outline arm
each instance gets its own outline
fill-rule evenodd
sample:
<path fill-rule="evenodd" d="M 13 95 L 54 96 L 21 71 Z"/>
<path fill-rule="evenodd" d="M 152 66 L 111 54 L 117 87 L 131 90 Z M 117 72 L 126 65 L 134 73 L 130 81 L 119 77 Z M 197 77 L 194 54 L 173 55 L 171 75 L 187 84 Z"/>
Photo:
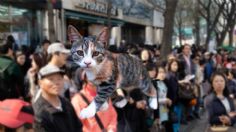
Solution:
<path fill-rule="evenodd" d="M 212 103 L 211 101 L 211 103 L 207 109 L 208 109 L 209 115 L 209 121 L 211 125 L 218 124 L 222 124 L 219 118 L 219 116 L 218 116 L 214 113 L 214 109 L 215 109 Z"/>
<path fill-rule="evenodd" d="M 41 116 L 34 115 L 36 116 L 35 118 L 34 127 L 34 131 L 37 132 L 54 132 L 55 130 L 53 129 L 53 125 L 52 123 L 49 119 L 50 115 L 49 114 L 45 112 L 46 113 L 41 114 L 43 115 Z"/>

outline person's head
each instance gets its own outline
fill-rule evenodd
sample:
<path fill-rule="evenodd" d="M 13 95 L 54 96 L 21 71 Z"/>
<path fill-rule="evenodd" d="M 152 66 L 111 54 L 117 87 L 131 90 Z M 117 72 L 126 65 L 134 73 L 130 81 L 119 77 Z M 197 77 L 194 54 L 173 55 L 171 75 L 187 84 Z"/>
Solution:
<path fill-rule="evenodd" d="M 223 94 L 224 96 L 228 96 L 229 94 L 228 89 L 226 87 L 227 78 L 226 77 L 224 74 L 225 73 L 220 72 L 216 72 L 212 74 L 211 79 L 211 83 L 212 89 L 217 95 L 219 94 Z"/>
<path fill-rule="evenodd" d="M 52 63 L 59 67 L 61 67 L 65 65 L 70 52 L 70 50 L 66 49 L 64 45 L 61 43 L 52 43 L 48 48 L 47 52 L 49 56 L 49 63 Z"/>
<path fill-rule="evenodd" d="M 166 77 L 166 70 L 164 66 L 158 66 L 157 69 L 157 79 L 162 80 L 164 80 Z"/>
<path fill-rule="evenodd" d="M 143 49 L 141 52 L 141 60 L 144 61 L 149 61 L 150 57 L 151 57 L 150 53 L 147 49 Z"/>
<path fill-rule="evenodd" d="M 147 66 L 146 65 L 150 78 L 156 78 L 156 74 L 157 70 L 156 68 L 156 64 L 152 63 L 148 63 Z"/>
<path fill-rule="evenodd" d="M 41 53 L 33 53 L 31 57 L 32 61 L 31 62 L 31 66 L 39 70 L 41 68 L 46 65 L 47 62 L 46 62 Z"/>
<path fill-rule="evenodd" d="M 64 71 L 59 68 L 56 66 L 48 64 L 49 65 L 47 65 L 40 69 L 39 74 L 38 72 L 39 85 L 42 90 L 42 94 L 49 96 L 56 96 L 60 95 L 63 89 L 64 83 L 63 79 Z"/>
<path fill-rule="evenodd" d="M 183 47 L 182 51 L 184 55 L 189 56 L 190 56 L 191 52 L 191 46 L 188 44 L 184 44 Z"/>
<path fill-rule="evenodd" d="M 0 102 L 0 116 L 1 114 L 0 123 L 0 131 L 17 131 L 17 132 L 21 130 L 22 130 L 23 125 L 29 124 L 31 127 L 33 122 L 34 117 L 33 114 L 34 116 L 33 110 L 29 103 L 19 99 L 6 99 Z M 7 130 L 6 129 L 7 127 Z"/>
<path fill-rule="evenodd" d="M 175 59 L 171 60 L 167 65 L 169 65 L 167 67 L 168 71 L 173 72 L 174 72 L 174 73 L 178 71 L 178 61 Z"/>
<path fill-rule="evenodd" d="M 17 51 L 15 55 L 16 57 L 16 61 L 20 66 L 21 64 L 21 66 L 25 64 L 26 59 L 26 55 L 21 51 Z"/>
<path fill-rule="evenodd" d="M 232 70 L 230 69 L 226 69 L 225 72 L 225 74 L 229 80 L 231 80 L 235 78 Z"/>
<path fill-rule="evenodd" d="M 14 43 L 15 41 L 14 37 L 12 35 L 8 35 L 10 36 L 7 36 L 7 41 L 11 43 Z"/>
<path fill-rule="evenodd" d="M 13 44 L 4 40 L 0 42 L 0 55 L 4 55 L 14 58 L 13 53 L 14 53 L 13 50 Z"/>
<path fill-rule="evenodd" d="M 47 50 L 49 46 L 51 43 L 49 40 L 45 39 L 44 41 L 43 39 L 42 46 L 43 51 L 47 52 Z"/>

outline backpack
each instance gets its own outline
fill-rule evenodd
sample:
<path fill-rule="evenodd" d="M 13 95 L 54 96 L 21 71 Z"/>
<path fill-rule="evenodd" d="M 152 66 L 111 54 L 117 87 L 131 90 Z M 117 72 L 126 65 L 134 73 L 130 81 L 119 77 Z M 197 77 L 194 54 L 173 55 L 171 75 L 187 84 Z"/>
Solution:
<path fill-rule="evenodd" d="M 4 97 L 8 97 L 8 96 L 12 90 L 12 82 L 9 80 L 12 80 L 8 77 L 10 77 L 8 73 L 6 71 L 11 65 L 12 64 L 14 63 L 12 62 L 8 64 L 5 68 L 1 69 L 0 70 L 0 99 L 4 99 Z"/>

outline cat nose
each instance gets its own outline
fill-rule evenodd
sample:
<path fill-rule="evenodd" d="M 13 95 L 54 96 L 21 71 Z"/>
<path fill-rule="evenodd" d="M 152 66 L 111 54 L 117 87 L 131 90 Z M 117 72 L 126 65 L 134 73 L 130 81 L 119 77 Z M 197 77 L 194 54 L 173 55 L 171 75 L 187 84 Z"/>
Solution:
<path fill-rule="evenodd" d="M 92 62 L 84 62 L 88 67 L 91 63 Z"/>

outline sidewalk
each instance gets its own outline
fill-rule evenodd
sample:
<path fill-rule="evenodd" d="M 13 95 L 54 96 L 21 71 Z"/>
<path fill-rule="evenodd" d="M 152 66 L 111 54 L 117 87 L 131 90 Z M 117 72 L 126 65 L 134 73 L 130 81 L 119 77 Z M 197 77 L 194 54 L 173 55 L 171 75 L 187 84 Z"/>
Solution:
<path fill-rule="evenodd" d="M 181 125 L 180 132 L 205 132 L 208 125 L 207 113 L 205 110 L 205 112 L 201 114 L 201 118 L 200 119 L 196 119 L 192 121 L 188 122 L 188 125 Z"/>

